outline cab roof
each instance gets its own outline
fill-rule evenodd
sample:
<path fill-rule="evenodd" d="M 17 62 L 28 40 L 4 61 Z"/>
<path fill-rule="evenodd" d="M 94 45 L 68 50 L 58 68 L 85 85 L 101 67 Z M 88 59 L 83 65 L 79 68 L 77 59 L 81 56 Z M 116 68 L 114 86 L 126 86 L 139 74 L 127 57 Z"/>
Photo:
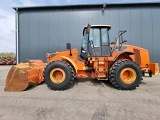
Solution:
<path fill-rule="evenodd" d="M 107 28 L 111 28 L 111 26 L 109 25 L 105 25 L 101 24 L 103 25 L 91 25 L 91 27 L 94 27 L 105 28 L 103 27 Z"/>
<path fill-rule="evenodd" d="M 108 28 L 108 31 L 111 27 L 111 25 L 104 24 L 101 24 L 97 25 L 90 25 L 90 28 Z M 83 34 L 84 36 L 84 32 L 87 27 L 86 25 L 83 30 Z"/>

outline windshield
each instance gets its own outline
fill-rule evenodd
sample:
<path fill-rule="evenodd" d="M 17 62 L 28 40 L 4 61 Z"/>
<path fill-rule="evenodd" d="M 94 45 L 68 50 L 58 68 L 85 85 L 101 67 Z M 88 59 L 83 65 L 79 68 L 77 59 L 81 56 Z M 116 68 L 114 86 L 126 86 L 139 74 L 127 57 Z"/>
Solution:
<path fill-rule="evenodd" d="M 85 32 L 82 42 L 82 50 L 83 52 L 87 52 L 88 50 L 88 32 L 87 34 L 85 29 L 84 34 Z"/>

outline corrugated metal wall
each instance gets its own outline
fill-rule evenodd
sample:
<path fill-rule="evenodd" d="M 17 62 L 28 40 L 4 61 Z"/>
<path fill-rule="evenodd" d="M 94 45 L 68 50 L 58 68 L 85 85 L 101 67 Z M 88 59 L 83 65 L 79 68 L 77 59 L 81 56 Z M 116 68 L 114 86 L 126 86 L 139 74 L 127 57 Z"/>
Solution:
<path fill-rule="evenodd" d="M 62 50 L 66 50 L 66 43 L 69 42 L 73 45 L 72 46 L 80 49 L 81 43 L 82 37 L 83 39 L 82 33 L 83 27 L 87 25 L 88 23 L 93 24 L 109 24 L 113 27 L 110 32 L 110 37 L 111 41 L 114 41 L 117 34 L 119 30 L 127 30 L 127 33 L 124 34 L 124 39 L 128 40 L 128 44 L 138 45 L 145 48 L 149 50 L 151 59 L 152 61 L 160 63 L 160 31 L 159 33 L 160 25 L 160 7 L 158 6 L 146 5 L 148 6 L 142 5 L 137 5 L 129 6 L 125 5 L 127 6 L 109 7 L 105 8 L 104 12 L 102 12 L 102 8 L 92 7 L 88 7 L 80 9 L 70 7 L 66 9 L 44 9 L 43 7 L 34 9 L 20 9 L 18 13 L 19 13 L 19 61 L 24 61 L 27 59 L 41 59 L 46 61 L 45 55 L 47 52 L 51 53 Z"/>

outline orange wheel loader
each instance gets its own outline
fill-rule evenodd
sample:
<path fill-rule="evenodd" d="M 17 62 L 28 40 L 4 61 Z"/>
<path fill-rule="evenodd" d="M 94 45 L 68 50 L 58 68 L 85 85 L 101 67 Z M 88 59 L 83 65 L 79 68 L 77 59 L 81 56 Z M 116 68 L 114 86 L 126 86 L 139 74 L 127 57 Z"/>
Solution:
<path fill-rule="evenodd" d="M 127 31 L 120 31 L 117 38 L 116 38 L 115 42 L 110 43 L 109 32 L 111 25 L 89 25 L 84 27 L 83 34 L 83 38 L 80 52 L 75 48 L 71 49 L 71 44 L 67 42 L 67 50 L 65 51 L 57 52 L 52 54 L 48 53 L 46 54 L 47 62 L 46 66 L 41 60 L 32 60 L 27 63 L 21 63 L 13 67 L 9 72 L 6 80 L 6 84 L 5 91 L 21 91 L 27 89 L 31 85 L 38 85 L 44 80 L 48 87 L 53 90 L 64 90 L 70 87 L 70 86 L 76 78 L 95 78 L 98 80 L 108 80 L 112 83 L 115 88 L 122 90 L 132 90 L 139 86 L 145 73 L 149 73 L 149 76 L 155 75 L 159 73 L 159 68 L 158 63 L 150 63 L 149 54 L 148 50 L 143 48 L 131 45 L 123 45 L 127 41 L 123 39 L 123 34 Z"/>

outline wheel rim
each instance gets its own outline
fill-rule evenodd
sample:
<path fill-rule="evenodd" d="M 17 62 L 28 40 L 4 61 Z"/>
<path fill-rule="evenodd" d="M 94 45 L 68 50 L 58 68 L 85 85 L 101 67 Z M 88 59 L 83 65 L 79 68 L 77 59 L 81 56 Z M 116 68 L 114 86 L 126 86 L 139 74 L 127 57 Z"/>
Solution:
<path fill-rule="evenodd" d="M 133 68 L 125 68 L 121 71 L 120 76 L 121 80 L 125 83 L 127 84 L 131 84 L 132 83 L 136 80 L 136 75 L 137 77 L 136 72 Z"/>
<path fill-rule="evenodd" d="M 63 69 L 59 68 L 54 68 L 50 73 L 50 78 L 52 81 L 53 82 L 57 84 L 58 84 L 62 83 L 65 79 L 65 73 Z"/>

